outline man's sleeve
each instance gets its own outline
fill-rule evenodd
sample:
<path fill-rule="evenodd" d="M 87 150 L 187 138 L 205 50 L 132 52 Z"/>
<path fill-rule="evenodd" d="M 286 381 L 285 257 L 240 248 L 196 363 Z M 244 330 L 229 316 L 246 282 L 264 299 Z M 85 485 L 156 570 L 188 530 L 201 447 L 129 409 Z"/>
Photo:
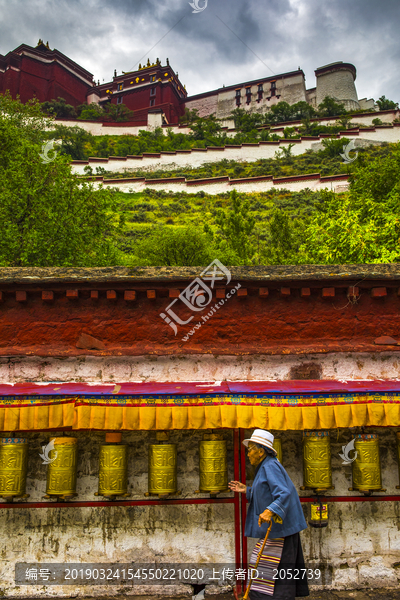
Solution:
<path fill-rule="evenodd" d="M 274 513 L 284 520 L 289 506 L 290 496 L 290 491 L 286 483 L 285 478 L 277 463 L 270 462 L 267 469 L 265 469 L 265 478 L 270 489 L 273 500 L 273 502 L 266 508 Z"/>
<path fill-rule="evenodd" d="M 251 486 L 247 486 L 246 489 L 246 497 L 248 501 L 250 501 L 252 496 L 252 488 Z"/>

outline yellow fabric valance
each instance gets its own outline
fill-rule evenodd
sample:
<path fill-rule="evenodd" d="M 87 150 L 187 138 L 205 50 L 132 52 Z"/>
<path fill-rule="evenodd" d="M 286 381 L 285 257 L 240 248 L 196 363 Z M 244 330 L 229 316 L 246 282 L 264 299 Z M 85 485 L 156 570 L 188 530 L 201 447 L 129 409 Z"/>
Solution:
<path fill-rule="evenodd" d="M 233 428 L 260 428 L 276 430 L 330 429 L 360 426 L 400 426 L 400 394 L 391 393 L 355 394 L 319 394 L 303 396 L 242 395 L 234 396 L 229 394 L 206 396 L 149 396 L 49 397 L 0 397 L 0 431 L 31 431 L 64 429 L 83 430 L 147 430 Z"/>

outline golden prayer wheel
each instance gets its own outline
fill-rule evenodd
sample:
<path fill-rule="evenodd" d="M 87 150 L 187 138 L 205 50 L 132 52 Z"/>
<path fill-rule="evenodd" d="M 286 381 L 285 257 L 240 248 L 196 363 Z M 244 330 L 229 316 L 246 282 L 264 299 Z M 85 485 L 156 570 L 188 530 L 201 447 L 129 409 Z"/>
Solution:
<path fill-rule="evenodd" d="M 7 499 L 11 499 L 14 497 L 29 497 L 25 494 L 26 488 L 27 464 L 28 454 L 28 446 L 26 438 L 2 438 L 0 446 L 0 497 Z"/>
<path fill-rule="evenodd" d="M 54 443 L 54 449 L 49 452 L 49 457 L 52 462 L 48 464 L 46 492 L 48 496 L 53 496 L 68 497 L 76 495 L 77 463 L 77 439 L 70 437 L 51 438 Z"/>
<path fill-rule="evenodd" d="M 316 501 L 311 503 L 311 517 L 309 523 L 312 527 L 318 528 L 322 528 L 328 526 L 328 503 L 320 501 Z"/>
<path fill-rule="evenodd" d="M 400 431 L 398 431 L 396 435 L 397 439 L 397 451 L 398 459 L 399 477 L 399 484 L 400 482 Z M 395 487 L 398 489 L 400 489 L 400 485 Z"/>
<path fill-rule="evenodd" d="M 356 434 L 354 447 L 356 452 L 355 459 L 352 464 L 352 470 L 353 486 L 352 490 L 358 490 L 364 492 L 382 490 L 382 485 L 380 461 L 378 434 Z"/>
<path fill-rule="evenodd" d="M 276 450 L 277 454 L 277 458 L 281 464 L 282 462 L 282 440 L 279 438 L 274 438 L 273 447 Z"/>
<path fill-rule="evenodd" d="M 217 441 L 200 441 L 199 445 L 200 477 L 200 492 L 215 494 L 220 492 L 229 491 L 228 484 L 227 459 L 226 440 L 219 440 Z"/>
<path fill-rule="evenodd" d="M 333 488 L 332 483 L 331 456 L 330 440 L 329 431 L 310 431 L 303 434 L 303 453 L 304 475 L 304 485 L 301 489 L 325 490 Z"/>
<path fill-rule="evenodd" d="M 150 495 L 165 495 L 177 493 L 177 448 L 176 444 L 151 444 L 149 447 L 149 464 L 148 483 Z"/>
<path fill-rule="evenodd" d="M 98 495 L 107 496 L 115 496 L 128 495 L 127 490 L 127 462 L 128 446 L 124 444 L 107 444 L 100 447 L 99 468 L 99 482 Z"/>

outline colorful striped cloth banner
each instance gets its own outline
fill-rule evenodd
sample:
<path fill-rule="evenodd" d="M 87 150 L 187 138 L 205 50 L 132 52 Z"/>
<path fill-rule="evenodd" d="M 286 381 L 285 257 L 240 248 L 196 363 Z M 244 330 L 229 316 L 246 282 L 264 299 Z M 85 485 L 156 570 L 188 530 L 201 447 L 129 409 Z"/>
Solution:
<path fill-rule="evenodd" d="M 284 542 L 284 538 L 283 538 L 268 539 L 266 543 L 258 565 L 256 574 L 257 576 L 252 582 L 250 590 L 255 592 L 259 592 L 273 597 L 275 584 L 274 575 L 274 571 L 278 568 L 282 554 Z M 254 569 L 260 550 L 264 541 L 264 538 L 260 538 L 253 550 L 249 564 L 250 568 Z"/>

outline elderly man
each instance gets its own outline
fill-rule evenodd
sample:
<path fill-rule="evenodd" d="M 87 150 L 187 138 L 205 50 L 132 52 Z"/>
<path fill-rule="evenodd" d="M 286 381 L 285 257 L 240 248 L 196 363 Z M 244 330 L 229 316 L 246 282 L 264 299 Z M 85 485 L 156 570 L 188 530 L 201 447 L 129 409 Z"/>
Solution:
<path fill-rule="evenodd" d="M 249 565 L 254 566 L 269 525 L 272 518 L 272 527 L 258 567 L 258 575 L 252 582 L 249 598 L 253 600 L 266 600 L 266 595 L 278 600 L 291 600 L 296 597 L 309 595 L 307 580 L 302 578 L 304 562 L 299 532 L 307 527 L 297 492 L 286 471 L 277 459 L 273 444 L 274 436 L 268 431 L 256 429 L 250 438 L 242 442 L 247 448 L 250 463 L 256 468 L 252 487 L 248 487 L 238 481 L 230 481 L 229 486 L 232 491 L 246 493 L 249 504 L 246 520 L 245 536 L 260 538 L 255 547 Z"/>

